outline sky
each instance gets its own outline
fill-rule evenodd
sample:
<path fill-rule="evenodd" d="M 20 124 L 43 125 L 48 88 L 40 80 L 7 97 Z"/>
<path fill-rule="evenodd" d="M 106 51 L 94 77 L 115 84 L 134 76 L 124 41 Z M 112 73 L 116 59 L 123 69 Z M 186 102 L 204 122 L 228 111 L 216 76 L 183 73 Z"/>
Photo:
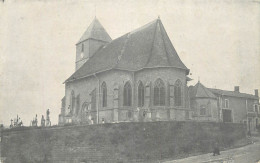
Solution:
<path fill-rule="evenodd" d="M 76 49 L 75 45 L 95 17 L 100 21 L 113 40 L 124 34 L 155 20 L 159 16 L 176 50 L 184 64 L 190 69 L 192 81 L 188 85 L 194 85 L 199 80 L 207 87 L 229 90 L 233 90 L 235 86 L 240 86 L 240 92 L 253 94 L 255 89 L 260 89 L 260 1 L 240 0 L 178 0 L 174 1 L 168 0 L 71 0 L 60 1 L 56 0 L 5 0 L 4 4 L 0 1 L 0 124 L 9 125 L 11 120 L 18 114 L 27 126 L 37 113 L 38 117 L 46 114 L 46 110 L 50 109 L 50 117 L 53 124 L 57 124 L 61 106 L 61 100 L 65 93 L 65 87 L 63 83 L 75 70 L 75 63 Z"/>

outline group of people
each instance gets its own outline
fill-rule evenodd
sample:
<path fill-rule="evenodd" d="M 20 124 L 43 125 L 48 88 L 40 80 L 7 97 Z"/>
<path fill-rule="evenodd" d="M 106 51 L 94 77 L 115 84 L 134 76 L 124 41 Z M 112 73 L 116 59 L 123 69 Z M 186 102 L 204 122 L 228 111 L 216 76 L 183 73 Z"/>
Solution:
<path fill-rule="evenodd" d="M 51 126 L 50 115 L 49 117 L 50 113 L 49 108 L 46 112 L 46 121 L 43 114 L 41 120 L 41 126 L 43 127 L 47 126 Z M 31 122 L 31 126 L 38 126 L 38 124 L 37 113 L 35 117 Z"/>
<path fill-rule="evenodd" d="M 11 119 L 11 121 L 10 128 L 19 127 L 23 126 L 23 123 L 20 117 L 17 115 L 17 118 Z"/>

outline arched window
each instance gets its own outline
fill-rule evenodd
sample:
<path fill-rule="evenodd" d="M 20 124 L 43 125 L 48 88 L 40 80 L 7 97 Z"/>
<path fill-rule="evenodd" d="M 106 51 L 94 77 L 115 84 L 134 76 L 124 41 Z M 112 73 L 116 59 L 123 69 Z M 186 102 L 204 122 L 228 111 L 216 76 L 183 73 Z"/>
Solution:
<path fill-rule="evenodd" d="M 76 98 L 76 114 L 78 115 L 80 108 L 80 94 L 78 94 Z"/>
<path fill-rule="evenodd" d="M 101 86 L 102 96 L 102 107 L 107 107 L 107 87 L 105 82 L 103 82 Z"/>
<path fill-rule="evenodd" d="M 181 106 L 182 104 L 182 100 L 181 85 L 182 85 L 180 80 L 178 80 L 175 82 L 174 89 L 174 98 L 175 106 Z"/>
<path fill-rule="evenodd" d="M 124 86 L 123 99 L 124 100 L 123 103 L 124 106 L 131 106 L 132 104 L 132 90 L 131 85 L 128 81 Z"/>
<path fill-rule="evenodd" d="M 71 105 L 70 111 L 73 113 L 75 106 L 75 94 L 73 90 L 71 92 L 70 107 Z"/>
<path fill-rule="evenodd" d="M 161 79 L 157 79 L 154 86 L 154 105 L 157 106 L 165 106 L 165 94 L 166 94 L 165 90 L 165 86 L 162 80 Z"/>
<path fill-rule="evenodd" d="M 138 86 L 138 107 L 143 107 L 144 105 L 144 86 L 142 82 L 140 82 Z"/>

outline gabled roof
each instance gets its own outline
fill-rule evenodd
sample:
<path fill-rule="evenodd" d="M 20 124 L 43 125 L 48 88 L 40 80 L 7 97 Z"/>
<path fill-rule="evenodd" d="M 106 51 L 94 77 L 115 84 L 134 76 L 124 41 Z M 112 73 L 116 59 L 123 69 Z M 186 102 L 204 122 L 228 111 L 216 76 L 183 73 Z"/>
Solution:
<path fill-rule="evenodd" d="M 100 23 L 97 18 L 95 18 L 87 29 L 84 33 L 80 39 L 77 44 L 78 44 L 83 41 L 90 39 L 101 40 L 99 41 L 110 42 L 112 39 L 111 38 L 108 34 L 104 28 Z"/>
<path fill-rule="evenodd" d="M 238 92 L 234 91 L 230 91 L 217 89 L 209 88 L 210 91 L 215 94 L 220 95 L 228 96 L 233 97 L 245 98 L 250 99 L 258 100 L 260 98 L 254 95 L 243 93 Z"/>
<path fill-rule="evenodd" d="M 193 98 L 217 98 L 211 91 L 199 82 L 193 87 L 191 87 L 190 93 L 190 97 Z"/>
<path fill-rule="evenodd" d="M 128 33 L 112 41 L 101 48 L 81 67 L 64 82 L 66 82 L 81 78 L 100 72 L 112 69 L 118 69 L 132 71 L 137 71 L 145 68 L 164 67 L 173 67 L 185 70 L 187 75 L 189 71 L 180 59 L 169 38 L 162 24 L 160 19 L 156 19 L 156 20 L 138 29 Z"/>

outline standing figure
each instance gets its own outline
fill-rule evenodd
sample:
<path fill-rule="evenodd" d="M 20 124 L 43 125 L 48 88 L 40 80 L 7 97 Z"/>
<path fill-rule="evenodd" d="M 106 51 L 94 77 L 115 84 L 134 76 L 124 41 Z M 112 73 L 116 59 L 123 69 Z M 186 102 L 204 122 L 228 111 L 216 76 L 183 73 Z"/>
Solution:
<path fill-rule="evenodd" d="M 13 128 L 13 120 L 11 119 L 10 129 L 11 128 Z"/>
<path fill-rule="evenodd" d="M 16 125 L 18 125 L 19 121 L 19 117 L 17 113 Z"/>
<path fill-rule="evenodd" d="M 44 127 L 45 125 L 45 120 L 43 115 L 42 114 L 41 122 L 41 126 Z"/>
<path fill-rule="evenodd" d="M 51 126 L 50 115 L 49 117 L 50 113 L 49 108 L 46 112 L 46 126 Z"/>
<path fill-rule="evenodd" d="M 37 119 L 37 115 L 36 113 L 35 122 L 35 126 L 37 127 L 38 120 Z"/>

